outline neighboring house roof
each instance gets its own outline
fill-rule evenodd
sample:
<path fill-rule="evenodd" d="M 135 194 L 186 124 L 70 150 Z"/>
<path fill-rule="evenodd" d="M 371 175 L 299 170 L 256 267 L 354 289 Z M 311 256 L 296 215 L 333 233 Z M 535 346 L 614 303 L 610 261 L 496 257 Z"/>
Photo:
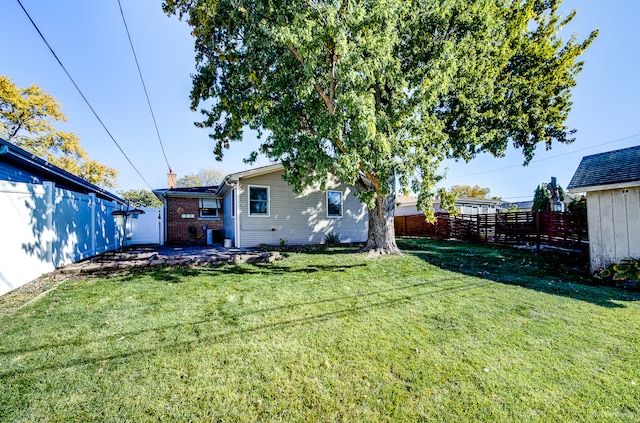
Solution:
<path fill-rule="evenodd" d="M 106 190 L 64 170 L 33 154 L 7 141 L 0 139 L 0 164 L 4 164 L 6 169 L 11 168 L 11 171 L 3 171 L 0 168 L 0 180 L 15 182 L 38 184 L 48 181 L 55 183 L 56 187 L 86 194 L 93 193 L 98 197 L 111 201 L 115 201 L 123 205 L 127 201 L 113 194 Z"/>
<path fill-rule="evenodd" d="M 469 198 L 461 197 L 456 200 L 456 205 L 466 204 L 473 205 L 493 205 L 498 206 L 504 203 L 502 200 L 488 199 Z"/>
<path fill-rule="evenodd" d="M 502 204 L 503 209 L 507 209 L 514 205 L 517 207 L 517 210 L 521 210 L 532 209 L 533 205 L 533 201 L 529 201 L 511 202 L 506 202 Z"/>
<path fill-rule="evenodd" d="M 213 186 L 191 187 L 164 189 L 158 189 L 153 191 L 154 194 L 160 198 L 167 197 L 196 198 L 219 198 L 217 194 L 219 186 L 214 184 Z"/>
<path fill-rule="evenodd" d="M 486 199 L 482 199 L 461 197 L 456 200 L 455 204 L 459 206 L 464 204 L 465 205 L 493 205 L 498 206 L 504 203 L 502 200 Z M 397 207 L 409 207 L 417 205 L 417 197 L 405 196 L 396 196 L 396 203 Z M 437 196 L 434 200 L 434 204 L 438 205 L 440 203 L 440 199 Z"/>
<path fill-rule="evenodd" d="M 569 192 L 579 192 L 594 191 L 606 189 L 620 188 L 636 186 L 640 186 L 640 145 L 632 147 L 598 154 L 583 157 L 583 158 L 568 186 Z"/>

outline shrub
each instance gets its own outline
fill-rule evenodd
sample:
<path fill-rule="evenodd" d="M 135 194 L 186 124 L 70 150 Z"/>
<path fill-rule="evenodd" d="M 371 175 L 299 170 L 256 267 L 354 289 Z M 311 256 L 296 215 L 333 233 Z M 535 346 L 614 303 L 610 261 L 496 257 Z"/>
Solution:
<path fill-rule="evenodd" d="M 330 233 L 325 235 L 324 239 L 324 243 L 328 246 L 338 246 L 340 243 L 340 238 L 339 234 Z"/>
<path fill-rule="evenodd" d="M 624 260 L 619 263 L 613 264 L 593 275 L 598 279 L 604 282 L 616 285 L 620 285 L 625 287 L 640 288 L 640 260 L 636 259 L 632 259 L 628 260 Z"/>

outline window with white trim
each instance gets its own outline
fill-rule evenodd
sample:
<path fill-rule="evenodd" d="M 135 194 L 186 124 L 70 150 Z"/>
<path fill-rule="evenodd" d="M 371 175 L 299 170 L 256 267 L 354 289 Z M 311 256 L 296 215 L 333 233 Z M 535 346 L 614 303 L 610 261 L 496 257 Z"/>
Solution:
<path fill-rule="evenodd" d="M 269 204 L 270 188 L 267 186 L 249 186 L 249 216 L 269 216 Z"/>
<path fill-rule="evenodd" d="M 327 191 L 326 200 L 327 198 L 327 216 L 331 218 L 338 218 L 343 216 L 343 199 L 341 191 Z"/>
<path fill-rule="evenodd" d="M 215 199 L 200 199 L 199 217 L 203 219 L 214 219 L 219 218 L 219 211 L 221 207 L 219 200 Z"/>

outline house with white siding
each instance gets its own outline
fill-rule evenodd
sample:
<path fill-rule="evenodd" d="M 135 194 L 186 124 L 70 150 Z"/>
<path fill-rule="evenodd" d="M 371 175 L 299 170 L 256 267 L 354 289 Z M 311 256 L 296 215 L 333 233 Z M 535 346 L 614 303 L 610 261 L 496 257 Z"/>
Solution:
<path fill-rule="evenodd" d="M 222 225 L 225 238 L 231 240 L 232 245 L 239 248 L 253 247 L 261 244 L 268 245 L 280 245 L 321 244 L 328 233 L 338 235 L 341 242 L 363 242 L 367 240 L 368 230 L 368 210 L 355 196 L 355 187 L 348 185 L 329 175 L 325 190 L 320 189 L 319 184 L 308 188 L 299 194 L 294 193 L 293 189 L 283 178 L 284 170 L 281 164 L 267 166 L 227 175 L 219 186 L 216 194 L 222 200 Z"/>
<path fill-rule="evenodd" d="M 586 193 L 587 205 L 588 233 L 590 248 L 590 256 L 591 270 L 594 272 L 625 259 L 640 258 L 640 146 L 627 148 L 583 157 L 580 164 L 568 186 L 568 191 L 572 193 Z"/>
<path fill-rule="evenodd" d="M 204 245 L 224 241 L 225 247 L 247 248 L 262 245 L 299 245 L 322 244 L 327 235 L 337 235 L 341 242 L 366 242 L 368 234 L 368 210 L 355 196 L 355 187 L 342 182 L 332 175 L 328 177 L 326 189 L 321 190 L 319 184 L 306 189 L 297 195 L 291 186 L 283 180 L 284 169 L 281 164 L 274 164 L 227 175 L 218 186 L 180 188 L 174 187 L 175 175 L 170 173 L 168 177 L 169 188 L 153 191 L 164 203 L 165 229 L 168 244 L 187 244 Z"/>

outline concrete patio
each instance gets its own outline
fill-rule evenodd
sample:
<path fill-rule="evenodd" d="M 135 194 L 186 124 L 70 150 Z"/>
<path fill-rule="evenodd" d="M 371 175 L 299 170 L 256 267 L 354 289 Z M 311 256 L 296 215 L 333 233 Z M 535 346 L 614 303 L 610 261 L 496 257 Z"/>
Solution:
<path fill-rule="evenodd" d="M 105 274 L 132 269 L 139 269 L 160 266 L 176 265 L 181 266 L 197 266 L 214 264 L 237 263 L 261 263 L 272 262 L 284 258 L 277 252 L 269 252 L 253 250 L 227 249 L 217 245 L 199 246 L 181 246 L 135 245 L 137 246 L 126 247 L 121 250 L 111 251 L 60 268 L 56 271 L 65 275 L 92 274 Z"/>

